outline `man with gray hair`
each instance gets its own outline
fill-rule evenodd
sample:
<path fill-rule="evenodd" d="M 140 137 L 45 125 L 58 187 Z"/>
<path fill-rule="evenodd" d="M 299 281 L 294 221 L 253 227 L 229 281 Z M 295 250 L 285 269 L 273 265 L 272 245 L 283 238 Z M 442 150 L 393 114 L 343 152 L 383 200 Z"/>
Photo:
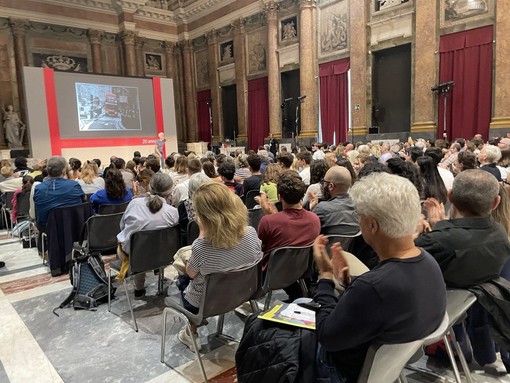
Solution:
<path fill-rule="evenodd" d="M 35 186 L 34 195 L 34 201 L 36 212 L 36 222 L 38 227 L 44 231 L 50 211 L 57 207 L 78 205 L 84 201 L 85 195 L 79 183 L 75 181 L 67 179 L 67 162 L 64 157 L 55 156 L 47 160 L 47 167 L 48 177 L 41 183 Z"/>
<path fill-rule="evenodd" d="M 347 264 L 338 245 L 334 243 L 328 256 L 326 249 L 327 238 L 319 235 L 314 244 L 314 256 L 319 272 L 318 290 L 314 300 L 321 305 L 316 314 L 316 331 L 318 343 L 317 377 L 332 382 L 356 382 L 369 347 L 373 344 L 402 343 L 423 338 L 436 329 L 443 319 L 446 305 L 446 291 L 439 267 L 430 254 L 414 245 L 412 237 L 420 216 L 421 209 L 418 192 L 410 180 L 385 173 L 376 173 L 363 178 L 355 183 L 350 192 L 358 212 L 361 230 L 365 241 L 377 252 L 380 262 L 375 268 L 351 281 Z M 333 277 L 348 287 L 341 297 L 336 297 Z"/>
<path fill-rule="evenodd" d="M 452 190 L 448 192 L 448 198 L 452 205 L 450 212 L 450 220 L 445 218 L 444 207 L 436 200 L 430 199 L 425 202 L 424 206 L 428 214 L 428 219 L 433 230 L 420 236 L 415 241 L 415 245 L 427 251 L 435 258 L 441 268 L 447 286 L 458 288 L 466 288 L 498 278 L 510 255 L 510 244 L 504 228 L 492 219 L 491 212 L 500 204 L 499 184 L 494 176 L 480 169 L 463 170 L 455 179 Z M 493 342 L 491 341 L 485 311 L 476 303 L 469 314 L 471 319 L 468 323 L 476 327 L 472 333 L 471 342 L 475 359 L 486 372 L 498 374 L 506 369 L 497 362 Z"/>
<path fill-rule="evenodd" d="M 494 175 L 498 181 L 502 181 L 502 175 L 500 170 L 496 165 L 502 156 L 501 151 L 497 146 L 489 145 L 485 145 L 481 150 L 478 156 L 478 160 L 480 163 L 480 167 L 481 169 L 490 173 Z"/>

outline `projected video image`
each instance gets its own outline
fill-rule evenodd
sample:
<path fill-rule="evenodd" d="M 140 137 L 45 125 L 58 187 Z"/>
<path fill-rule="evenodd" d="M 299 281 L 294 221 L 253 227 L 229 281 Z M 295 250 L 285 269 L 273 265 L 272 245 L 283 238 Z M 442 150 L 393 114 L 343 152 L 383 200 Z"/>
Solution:
<path fill-rule="evenodd" d="M 75 83 L 79 126 L 79 131 L 108 131 L 131 130 L 141 130 L 142 126 L 140 117 L 139 94 L 137 87 L 86 83 Z"/>

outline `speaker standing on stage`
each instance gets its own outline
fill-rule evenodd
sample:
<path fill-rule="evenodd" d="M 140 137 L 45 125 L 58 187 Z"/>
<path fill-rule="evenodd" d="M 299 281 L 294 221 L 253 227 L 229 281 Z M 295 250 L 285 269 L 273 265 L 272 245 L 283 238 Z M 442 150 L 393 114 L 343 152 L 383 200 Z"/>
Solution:
<path fill-rule="evenodd" d="M 155 152 L 158 157 L 159 158 L 161 163 L 161 167 L 164 168 L 164 159 L 165 161 L 164 148 L 163 150 L 166 141 L 164 132 L 160 132 L 158 135 L 158 140 L 155 141 Z"/>

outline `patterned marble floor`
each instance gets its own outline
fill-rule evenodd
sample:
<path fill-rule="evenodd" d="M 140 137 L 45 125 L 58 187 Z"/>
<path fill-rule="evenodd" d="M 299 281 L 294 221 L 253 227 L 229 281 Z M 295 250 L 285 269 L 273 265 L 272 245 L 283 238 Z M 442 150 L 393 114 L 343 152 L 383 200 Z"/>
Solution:
<path fill-rule="evenodd" d="M 161 312 L 164 306 L 163 298 L 156 296 L 155 279 L 152 275 L 148 277 L 148 300 L 135 302 L 135 313 L 140 329 L 138 333 L 134 332 L 124 292 L 120 290 L 112 304 L 112 313 L 108 313 L 106 305 L 100 305 L 96 311 L 75 311 L 70 308 L 59 310 L 59 318 L 51 312 L 70 292 L 70 284 L 67 276 L 52 278 L 35 249 L 23 249 L 20 243 L 0 232 L 0 260 L 7 263 L 0 271 L 0 383 L 19 383 L 34 382 L 38 383 L 135 382 L 162 383 L 201 382 L 202 378 L 194 354 L 178 341 L 176 335 L 182 325 L 170 318 L 166 343 L 165 364 L 160 363 Z M 231 383 L 236 382 L 234 357 L 237 343 L 218 344 L 212 340 L 216 325 L 215 319 L 211 319 L 209 325 L 199 329 L 206 369 L 211 382 Z M 413 366 L 417 369 L 433 372 L 437 376 L 431 377 L 418 371 L 405 370 L 409 383 L 424 382 L 453 382 L 453 376 L 447 367 L 437 364 L 424 357 Z M 225 322 L 224 332 L 236 339 L 241 339 L 243 322 L 237 315 L 229 314 Z M 510 375 L 497 379 L 475 370 L 472 375 L 474 381 L 490 383 L 497 382 L 510 383 Z M 176 286 L 169 282 L 169 294 L 177 294 Z M 174 274 L 171 269 L 166 269 L 165 276 L 171 280 Z"/>

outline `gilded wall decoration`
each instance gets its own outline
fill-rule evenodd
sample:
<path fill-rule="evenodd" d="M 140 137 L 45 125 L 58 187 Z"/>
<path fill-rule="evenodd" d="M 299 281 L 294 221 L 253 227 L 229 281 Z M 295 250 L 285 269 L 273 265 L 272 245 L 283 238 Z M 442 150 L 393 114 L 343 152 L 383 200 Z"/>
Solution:
<path fill-rule="evenodd" d="M 50 68 L 63 71 L 88 72 L 88 66 L 86 57 L 80 57 L 63 55 L 55 54 L 49 54 L 33 53 L 33 62 L 36 67 Z"/>
<path fill-rule="evenodd" d="M 265 72 L 267 63 L 266 61 L 267 55 L 267 29 L 263 28 L 265 29 L 260 29 L 253 33 L 247 35 L 248 63 L 248 73 L 251 75 L 259 73 Z"/>
<path fill-rule="evenodd" d="M 460 24 L 470 21 L 474 21 L 487 18 L 494 17 L 494 0 L 440 0 L 440 26 L 443 27 Z"/>
<path fill-rule="evenodd" d="M 321 57 L 339 53 L 348 49 L 348 32 L 349 28 L 348 19 L 348 5 L 347 1 L 340 1 L 340 2 L 329 4 L 320 9 L 320 21 L 319 48 L 319 56 Z"/>
<path fill-rule="evenodd" d="M 195 57 L 196 79 L 197 89 L 205 88 L 209 87 L 209 70 L 208 53 L 208 49 L 195 52 Z"/>

